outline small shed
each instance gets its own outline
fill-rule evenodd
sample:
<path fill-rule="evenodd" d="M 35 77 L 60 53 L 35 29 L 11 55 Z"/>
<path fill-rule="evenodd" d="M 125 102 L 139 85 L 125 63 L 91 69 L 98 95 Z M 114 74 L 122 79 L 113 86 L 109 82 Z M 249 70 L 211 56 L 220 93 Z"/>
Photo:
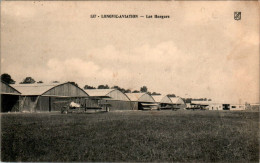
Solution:
<path fill-rule="evenodd" d="M 40 112 L 59 111 L 61 110 L 63 106 L 68 104 L 69 102 L 74 101 L 83 105 L 85 105 L 84 102 L 88 95 L 84 90 L 75 85 L 68 82 L 66 83 L 62 83 L 40 84 L 22 84 L 14 85 L 12 86 L 20 92 L 21 92 L 20 100 L 19 105 L 19 110 L 22 112 Z"/>
<path fill-rule="evenodd" d="M 133 110 L 145 110 L 149 109 L 150 110 L 159 108 L 158 107 L 158 105 L 152 96 L 146 93 L 126 93 L 126 94 L 130 100 L 133 108 Z"/>
<path fill-rule="evenodd" d="M 1 82 L 1 112 L 14 112 L 19 111 L 19 97 L 21 94 L 20 92 L 8 84 L 2 81 Z"/>
<path fill-rule="evenodd" d="M 85 93 L 86 91 L 90 97 L 91 98 L 87 99 L 87 104 L 86 106 L 87 108 L 100 107 L 99 104 L 109 104 L 108 106 L 109 110 L 132 110 L 131 102 L 130 101 L 128 97 L 122 92 L 116 89 L 85 89 Z"/>

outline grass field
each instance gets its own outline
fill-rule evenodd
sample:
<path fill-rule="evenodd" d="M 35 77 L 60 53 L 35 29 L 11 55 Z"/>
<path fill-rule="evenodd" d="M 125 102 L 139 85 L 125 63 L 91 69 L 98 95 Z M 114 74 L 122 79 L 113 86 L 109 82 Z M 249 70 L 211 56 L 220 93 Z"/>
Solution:
<path fill-rule="evenodd" d="M 204 162 L 215 161 L 228 162 L 233 161 L 240 162 L 259 161 L 259 143 L 258 138 L 259 116 L 258 112 L 250 112 L 210 111 L 149 111 L 145 112 L 139 111 L 131 111 L 127 112 L 116 112 L 89 114 L 68 114 L 52 113 L 30 114 L 2 114 L 1 117 L 2 130 L 1 135 L 2 140 L 1 145 L 1 160 L 4 161 L 177 161 L 186 162 L 195 161 Z"/>

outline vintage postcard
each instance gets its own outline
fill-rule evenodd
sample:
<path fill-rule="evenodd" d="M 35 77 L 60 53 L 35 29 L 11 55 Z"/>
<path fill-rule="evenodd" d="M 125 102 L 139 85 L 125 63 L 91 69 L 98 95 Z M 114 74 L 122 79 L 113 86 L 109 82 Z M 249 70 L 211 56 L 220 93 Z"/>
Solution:
<path fill-rule="evenodd" d="M 8 162 L 144 162 L 259 162 L 259 83 L 260 79 L 259 38 L 259 1 L 253 1 L 1 1 L 1 114 L 1 162 Z"/>

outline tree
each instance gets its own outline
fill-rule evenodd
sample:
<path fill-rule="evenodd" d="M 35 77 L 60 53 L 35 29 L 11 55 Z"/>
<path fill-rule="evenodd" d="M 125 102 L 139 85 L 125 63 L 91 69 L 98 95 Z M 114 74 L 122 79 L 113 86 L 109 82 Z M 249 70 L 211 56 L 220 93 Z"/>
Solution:
<path fill-rule="evenodd" d="M 85 84 L 84 89 L 97 89 L 95 87 L 87 85 L 86 86 Z"/>
<path fill-rule="evenodd" d="M 110 88 L 114 89 L 121 90 L 123 89 L 118 86 L 114 86 Z"/>
<path fill-rule="evenodd" d="M 78 84 L 72 81 L 67 82 L 78 87 Z"/>
<path fill-rule="evenodd" d="M 140 92 L 147 92 L 148 90 L 149 89 L 145 86 L 144 86 L 140 88 Z"/>
<path fill-rule="evenodd" d="M 192 99 L 193 98 L 185 98 L 183 99 L 185 103 L 191 103 Z"/>
<path fill-rule="evenodd" d="M 9 74 L 5 73 L 1 75 L 1 80 L 8 84 L 15 84 L 15 82 L 11 77 Z"/>
<path fill-rule="evenodd" d="M 160 93 L 154 92 L 150 95 L 162 95 Z"/>
<path fill-rule="evenodd" d="M 176 97 L 176 95 L 174 94 L 169 94 L 166 96 L 171 97 Z"/>
<path fill-rule="evenodd" d="M 36 82 L 40 84 L 44 82 L 42 81 L 38 81 L 39 82 Z"/>
<path fill-rule="evenodd" d="M 149 95 L 152 95 L 152 93 L 150 92 L 145 92 Z"/>
<path fill-rule="evenodd" d="M 135 90 L 131 93 L 140 93 L 140 91 L 136 90 Z"/>
<path fill-rule="evenodd" d="M 130 93 L 132 91 L 128 89 L 128 90 L 125 89 L 118 86 L 114 86 L 110 88 L 115 89 L 116 89 L 124 93 Z"/>
<path fill-rule="evenodd" d="M 129 89 L 125 90 L 124 94 L 125 93 L 131 93 L 131 91 L 132 90 Z"/>
<path fill-rule="evenodd" d="M 99 85 L 97 89 L 109 89 L 109 86 L 107 85 Z"/>
<path fill-rule="evenodd" d="M 31 84 L 35 83 L 35 80 L 31 77 L 27 77 L 21 82 L 19 83 L 22 84 Z"/>

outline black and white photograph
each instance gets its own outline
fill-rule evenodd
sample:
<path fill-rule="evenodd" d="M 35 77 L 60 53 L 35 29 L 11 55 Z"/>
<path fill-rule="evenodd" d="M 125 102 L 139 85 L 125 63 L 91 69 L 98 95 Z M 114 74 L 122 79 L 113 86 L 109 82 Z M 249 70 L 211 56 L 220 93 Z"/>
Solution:
<path fill-rule="evenodd" d="M 259 1 L 207 1 L 186 0 L 182 1 L 146 0 L 105 1 L 101 0 L 57 1 L 16 1 L 2 0 L 0 17 L 1 25 L 0 33 L 1 85 L 1 111 L 0 115 L 1 137 L 1 162 L 259 162 L 259 156 L 260 66 L 259 44 L 260 32 L 260 14 Z"/>

